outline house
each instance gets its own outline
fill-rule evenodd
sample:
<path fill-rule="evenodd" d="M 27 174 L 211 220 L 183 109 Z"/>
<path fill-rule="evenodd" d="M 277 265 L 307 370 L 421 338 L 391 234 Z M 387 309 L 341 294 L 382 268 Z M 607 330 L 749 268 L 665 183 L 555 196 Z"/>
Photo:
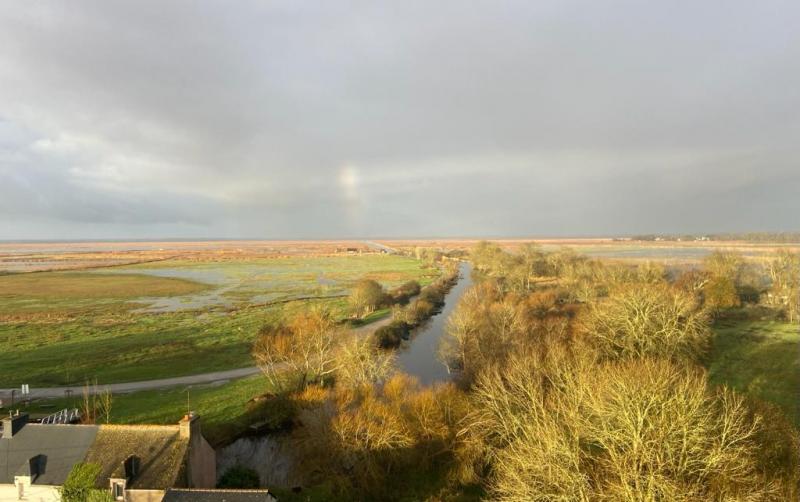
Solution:
<path fill-rule="evenodd" d="M 216 458 L 214 451 L 202 435 L 199 416 L 189 412 L 177 425 L 82 425 L 29 423 L 27 414 L 19 414 L 3 419 L 0 437 L 0 501 L 13 500 L 60 501 L 59 487 L 63 485 L 74 465 L 80 462 L 92 463 L 99 466 L 100 472 L 96 480 L 96 488 L 110 490 L 116 500 L 127 502 L 161 502 L 168 490 L 174 488 L 214 488 L 216 481 Z"/>
<path fill-rule="evenodd" d="M 83 460 L 95 437 L 97 426 L 55 426 L 27 423 L 27 415 L 23 414 L 3 419 L 0 435 L 0 500 L 30 500 L 55 501 L 59 500 L 57 487 L 63 484 L 74 464 Z"/>

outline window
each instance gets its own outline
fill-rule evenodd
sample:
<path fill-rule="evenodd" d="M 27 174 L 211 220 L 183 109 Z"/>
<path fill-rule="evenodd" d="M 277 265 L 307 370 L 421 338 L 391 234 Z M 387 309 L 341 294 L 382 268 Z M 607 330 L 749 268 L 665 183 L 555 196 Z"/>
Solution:
<path fill-rule="evenodd" d="M 114 499 L 119 501 L 124 500 L 124 489 L 122 484 L 118 483 L 114 483 L 113 486 L 113 495 Z"/>

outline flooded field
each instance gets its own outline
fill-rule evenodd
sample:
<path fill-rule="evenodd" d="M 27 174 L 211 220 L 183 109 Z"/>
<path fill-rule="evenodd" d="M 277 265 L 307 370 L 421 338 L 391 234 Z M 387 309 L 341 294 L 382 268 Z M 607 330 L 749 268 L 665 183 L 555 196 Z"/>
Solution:
<path fill-rule="evenodd" d="M 322 298 L 333 298 L 346 295 L 353 283 L 362 278 L 375 279 L 388 288 L 396 286 L 408 279 L 408 274 L 419 270 L 417 261 L 385 255 L 366 255 L 359 257 L 325 257 L 268 259 L 241 261 L 205 262 L 195 262 L 171 260 L 148 264 L 100 269 L 94 272 L 100 274 L 130 274 L 186 280 L 212 286 L 210 290 L 190 295 L 167 297 L 141 297 L 136 301 L 145 305 L 138 311 L 145 312 L 168 312 L 214 307 L 227 308 L 244 305 L 254 305 L 309 297 Z M 424 274 L 417 274 L 422 282 L 426 281 Z"/>
<path fill-rule="evenodd" d="M 174 259 L 134 265 L 89 270 L 0 275 L 0 353 L 14 353 L 0 365 L 0 378 L 10 386 L 22 383 L 46 386 L 79 383 L 89 379 L 110 383 L 184 375 L 250 366 L 252 341 L 261 326 L 312 304 L 328 308 L 339 320 L 350 316 L 346 298 L 352 285 L 360 279 L 374 279 L 388 289 L 412 279 L 427 284 L 440 273 L 413 258 L 375 253 L 358 255 L 202 260 Z"/>

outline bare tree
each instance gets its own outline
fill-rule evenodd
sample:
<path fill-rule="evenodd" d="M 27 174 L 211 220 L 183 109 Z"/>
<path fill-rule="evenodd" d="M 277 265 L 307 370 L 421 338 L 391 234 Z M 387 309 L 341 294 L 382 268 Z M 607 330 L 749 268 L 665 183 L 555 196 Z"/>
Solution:
<path fill-rule="evenodd" d="M 93 424 L 102 416 L 106 424 L 110 423 L 112 405 L 113 401 L 113 397 L 110 391 L 107 387 L 102 390 L 98 387 L 96 379 L 93 384 L 86 380 L 82 392 L 81 409 L 82 423 Z"/>
<path fill-rule="evenodd" d="M 311 477 L 318 476 L 320 480 L 338 485 L 342 491 L 357 490 L 349 496 L 353 499 L 385 500 L 394 498 L 397 493 L 386 493 L 391 477 L 401 473 L 406 469 L 432 465 L 437 458 L 448 455 L 455 443 L 458 427 L 466 409 L 465 398 L 452 385 L 422 388 L 417 380 L 403 374 L 396 374 L 381 386 L 363 386 L 356 388 L 334 388 L 328 391 L 328 400 L 321 402 L 315 399 L 306 400 L 311 404 L 302 407 L 299 420 L 303 425 L 293 432 L 298 445 L 304 452 L 301 470 Z"/>
<path fill-rule="evenodd" d="M 606 300 L 593 303 L 583 318 L 584 328 L 608 357 L 627 357 L 660 356 L 671 358 L 696 359 L 706 347 L 710 336 L 708 320 L 692 295 L 660 284 L 634 284 L 624 286 L 612 292 Z"/>
<path fill-rule="evenodd" d="M 96 419 L 97 410 L 96 401 L 96 382 L 93 387 L 87 379 L 82 390 L 81 413 L 81 421 L 85 424 L 94 424 Z"/>
<path fill-rule="evenodd" d="M 382 351 L 377 348 L 370 337 L 365 337 L 357 335 L 350 335 L 348 339 L 337 348 L 337 365 L 336 380 L 337 384 L 349 387 L 355 387 L 371 385 L 384 381 L 393 370 L 395 357 L 392 352 Z"/>
<path fill-rule="evenodd" d="M 483 283 L 465 292 L 455 309 L 448 319 L 447 329 L 450 337 L 443 339 L 442 345 L 439 349 L 441 357 L 451 370 L 458 371 L 463 382 L 469 383 L 482 367 L 500 360 L 513 351 L 515 346 L 524 344 L 529 326 L 525 306 L 514 296 L 503 297 L 499 289 L 491 283 Z"/>
<path fill-rule="evenodd" d="M 97 400 L 98 406 L 98 414 L 104 417 L 106 424 L 110 423 L 111 413 L 113 401 L 113 396 L 109 389 L 105 388 L 99 395 Z"/>
<path fill-rule="evenodd" d="M 310 379 L 322 383 L 335 372 L 338 366 L 334 349 L 344 332 L 328 312 L 318 308 L 314 308 L 295 315 L 285 324 L 265 326 L 260 332 L 252 350 L 252 354 L 256 362 L 273 387 L 279 390 L 287 390 L 292 387 L 304 388 Z"/>
<path fill-rule="evenodd" d="M 362 317 L 372 312 L 384 301 L 385 293 L 382 286 L 374 280 L 365 279 L 358 282 L 353 288 L 350 293 L 349 302 L 358 317 Z"/>
<path fill-rule="evenodd" d="M 467 435 L 483 446 L 484 456 L 493 467 L 494 476 L 490 484 L 493 500 L 518 501 L 585 500 L 782 500 L 794 492 L 792 482 L 763 467 L 756 438 L 762 426 L 760 416 L 750 413 L 742 397 L 728 390 L 708 389 L 704 372 L 662 360 L 637 359 L 591 364 L 566 350 L 549 351 L 544 357 L 527 356 L 511 358 L 506 365 L 483 371 L 475 386 L 473 411 Z"/>
<path fill-rule="evenodd" d="M 771 287 L 768 296 L 768 303 L 785 310 L 786 316 L 790 322 L 796 322 L 800 316 L 800 253 L 794 253 L 787 251 L 781 251 L 776 258 L 768 262 L 767 269 L 771 283 Z"/>

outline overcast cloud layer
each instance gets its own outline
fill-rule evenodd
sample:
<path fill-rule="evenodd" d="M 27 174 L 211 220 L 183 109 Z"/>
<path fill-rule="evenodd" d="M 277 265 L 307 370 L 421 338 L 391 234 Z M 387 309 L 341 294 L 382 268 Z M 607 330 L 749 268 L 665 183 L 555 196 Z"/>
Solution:
<path fill-rule="evenodd" d="M 800 205 L 800 4 L 796 1 L 670 1 L 380 2 L 0 1 L 0 239 L 215 237 L 300 238 L 435 236 L 539 236 L 799 229 Z"/>

